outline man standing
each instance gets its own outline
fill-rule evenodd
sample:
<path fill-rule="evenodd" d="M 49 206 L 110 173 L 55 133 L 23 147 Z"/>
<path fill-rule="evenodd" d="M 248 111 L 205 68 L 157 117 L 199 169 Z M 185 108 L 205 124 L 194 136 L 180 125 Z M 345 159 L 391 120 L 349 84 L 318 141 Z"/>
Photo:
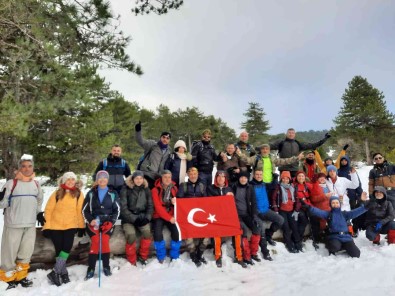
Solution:
<path fill-rule="evenodd" d="M 6 190 L 3 198 L 0 202 L 0 208 L 5 208 L 4 219 L 4 226 L 2 238 L 0 276 L 0 280 L 8 283 L 8 289 L 16 287 L 19 283 L 22 287 L 29 287 L 33 285 L 32 281 L 27 279 L 28 271 L 30 267 L 30 260 L 33 253 L 36 235 L 36 219 L 42 226 L 45 221 L 41 209 L 43 198 L 43 193 L 39 184 L 34 179 L 34 163 L 31 155 L 23 155 L 19 163 L 19 170 L 17 171 L 15 179 L 7 181 L 5 185 Z"/>
<path fill-rule="evenodd" d="M 193 145 L 191 153 L 193 158 L 192 161 L 194 166 L 198 169 L 199 173 L 199 177 L 202 182 L 207 186 L 212 183 L 212 174 L 214 165 L 214 161 L 216 161 L 220 158 L 216 154 L 214 146 L 210 143 L 211 139 L 211 130 L 207 129 L 203 131 L 201 141 L 199 141 L 194 145 Z"/>
<path fill-rule="evenodd" d="M 110 153 L 106 158 L 101 161 L 97 167 L 93 176 L 92 177 L 95 182 L 96 175 L 98 171 L 104 170 L 108 172 L 110 177 L 108 187 L 114 189 L 119 195 L 121 190 L 124 183 L 124 177 L 126 178 L 131 175 L 131 171 L 129 166 L 126 162 L 125 159 L 121 158 L 122 148 L 118 145 L 113 145 Z"/>
<path fill-rule="evenodd" d="M 140 164 L 139 170 L 143 171 L 145 177 L 148 182 L 150 189 L 154 188 L 155 184 L 155 180 L 161 177 L 161 173 L 164 169 L 165 164 L 171 153 L 171 149 L 169 145 L 171 138 L 171 134 L 165 131 L 161 133 L 160 139 L 159 141 L 151 140 L 144 140 L 142 136 L 141 129 L 141 121 L 135 125 L 135 138 L 137 142 L 144 150 L 144 155 L 143 159 Z"/>
<path fill-rule="evenodd" d="M 300 142 L 295 139 L 296 135 L 295 129 L 289 128 L 286 134 L 286 139 L 277 141 L 274 143 L 270 144 L 271 149 L 278 150 L 279 158 L 288 158 L 293 156 L 297 156 L 301 151 L 306 150 L 313 150 L 325 143 L 325 141 L 331 137 L 327 132 L 324 138 L 318 142 L 312 143 L 306 143 Z M 291 177 L 295 177 L 299 167 L 298 162 L 293 164 L 283 165 L 279 166 L 280 173 L 283 171 L 290 171 Z"/>
<path fill-rule="evenodd" d="M 244 131 L 240 133 L 239 140 L 235 145 L 236 148 L 239 148 L 242 154 L 248 157 L 254 156 L 256 153 L 254 148 L 253 145 L 252 145 L 248 143 L 249 137 L 248 133 L 245 131 Z M 249 172 L 251 172 L 253 167 L 249 166 L 248 169 Z"/>
<path fill-rule="evenodd" d="M 308 179 L 307 181 L 309 182 L 313 182 L 315 178 L 321 171 L 317 164 L 316 163 L 315 156 L 315 152 L 313 151 L 309 151 L 306 156 L 306 158 L 302 165 L 301 171 L 302 169 L 304 173 L 305 173 Z"/>

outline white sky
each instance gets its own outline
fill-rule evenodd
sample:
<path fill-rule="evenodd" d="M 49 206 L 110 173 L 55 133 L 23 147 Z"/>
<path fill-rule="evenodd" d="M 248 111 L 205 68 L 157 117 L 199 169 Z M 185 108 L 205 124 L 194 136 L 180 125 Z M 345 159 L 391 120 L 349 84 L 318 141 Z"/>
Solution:
<path fill-rule="evenodd" d="M 135 0 L 112 0 L 111 4 L 115 14 L 121 13 L 121 29 L 132 38 L 128 52 L 134 61 L 142 67 L 145 74 L 140 77 L 123 71 L 107 70 L 102 71 L 108 81 L 129 100 L 138 102 L 142 106 L 154 110 L 161 102 L 174 110 L 195 105 L 207 115 L 211 114 L 221 118 L 238 132 L 249 101 L 257 101 L 263 106 L 272 127 L 270 133 L 285 132 L 288 127 L 294 127 L 297 131 L 329 129 L 342 104 L 341 97 L 349 81 L 356 75 L 360 75 L 385 94 L 388 109 L 395 114 L 395 86 L 394 82 L 395 48 L 395 1 L 374 0 L 350 0 L 346 1 L 310 0 L 268 0 L 264 1 L 240 0 L 186 0 L 181 9 L 162 16 L 155 15 L 135 16 L 130 12 Z"/>

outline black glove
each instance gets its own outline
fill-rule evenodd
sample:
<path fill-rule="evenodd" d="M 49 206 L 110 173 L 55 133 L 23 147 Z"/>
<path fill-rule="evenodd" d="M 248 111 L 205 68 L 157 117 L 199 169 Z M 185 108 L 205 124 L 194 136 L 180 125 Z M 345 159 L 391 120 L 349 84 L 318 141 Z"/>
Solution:
<path fill-rule="evenodd" d="M 135 130 L 136 132 L 140 132 L 141 130 L 141 121 L 139 121 L 135 126 Z"/>
<path fill-rule="evenodd" d="M 79 228 L 77 231 L 77 236 L 81 238 L 82 237 L 86 234 L 86 229 L 84 228 Z"/>
<path fill-rule="evenodd" d="M 325 139 L 328 139 L 332 136 L 328 133 L 325 134 Z"/>
<path fill-rule="evenodd" d="M 47 238 L 51 238 L 51 230 L 47 229 L 42 231 L 44 237 Z"/>
<path fill-rule="evenodd" d="M 343 150 L 347 150 L 349 146 L 349 144 L 346 144 L 343 148 Z"/>
<path fill-rule="evenodd" d="M 302 205 L 302 208 L 309 210 L 311 206 L 310 205 L 306 203 L 304 199 L 301 199 L 300 201 Z"/>
<path fill-rule="evenodd" d="M 39 212 L 37 215 L 36 220 L 37 218 L 38 223 L 40 226 L 44 226 L 44 225 L 46 221 L 44 216 L 44 212 Z"/>
<path fill-rule="evenodd" d="M 136 219 L 134 223 L 135 226 L 140 227 L 144 226 L 150 222 L 147 218 L 143 217 L 145 218 L 142 218 L 140 217 Z"/>
<path fill-rule="evenodd" d="M 0 193 L 0 201 L 2 201 L 4 199 L 6 188 L 4 187 L 2 191 Z"/>

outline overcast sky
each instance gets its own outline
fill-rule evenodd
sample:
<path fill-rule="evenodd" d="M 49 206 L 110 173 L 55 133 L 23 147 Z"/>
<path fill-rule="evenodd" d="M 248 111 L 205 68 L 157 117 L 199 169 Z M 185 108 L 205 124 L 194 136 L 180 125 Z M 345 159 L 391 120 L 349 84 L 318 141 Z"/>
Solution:
<path fill-rule="evenodd" d="M 190 106 L 196 106 L 207 115 L 211 114 L 222 119 L 238 132 L 249 101 L 259 102 L 264 109 L 271 126 L 270 134 L 285 132 L 288 127 L 294 127 L 297 131 L 329 129 L 342 105 L 341 97 L 349 81 L 356 75 L 360 75 L 385 94 L 388 109 L 395 114 L 395 1 L 365 0 L 321 0 L 299 1 L 271 0 L 185 0 L 181 9 L 162 16 L 155 15 L 135 16 L 130 11 L 136 0 L 111 0 L 114 13 L 121 14 L 121 29 L 132 38 L 128 52 L 134 61 L 142 67 L 145 74 L 140 77 L 123 71 L 104 70 L 106 79 L 129 100 L 138 102 L 142 106 L 153 110 L 162 102 L 173 111 Z"/>

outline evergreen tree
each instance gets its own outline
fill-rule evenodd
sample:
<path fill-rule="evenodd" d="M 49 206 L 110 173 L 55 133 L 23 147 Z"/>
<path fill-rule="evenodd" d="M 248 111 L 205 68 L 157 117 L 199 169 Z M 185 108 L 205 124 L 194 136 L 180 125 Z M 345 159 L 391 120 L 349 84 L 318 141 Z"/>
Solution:
<path fill-rule="evenodd" d="M 183 4 L 183 0 L 154 0 L 156 1 L 150 0 L 143 0 L 139 1 L 136 1 L 136 5 L 132 10 L 132 11 L 136 16 L 140 14 L 142 15 L 146 14 L 155 13 L 159 15 L 166 14 L 167 14 L 169 10 L 177 9 Z"/>
<path fill-rule="evenodd" d="M 384 135 L 388 136 L 388 132 L 394 130 L 394 115 L 387 110 L 384 94 L 371 85 L 366 79 L 360 76 L 356 76 L 348 83 L 348 87 L 342 97 L 343 105 L 338 115 L 334 120 L 336 135 L 344 137 L 345 136 L 364 143 L 366 158 L 367 162 L 371 164 L 370 150 L 372 145 L 377 149 L 380 144 L 380 139 L 384 139 Z"/>
<path fill-rule="evenodd" d="M 258 145 L 263 143 L 261 142 L 267 141 L 268 137 L 267 131 L 268 131 L 270 127 L 269 125 L 269 121 L 265 119 L 266 114 L 260 104 L 256 102 L 249 102 L 249 107 L 243 115 L 246 117 L 246 121 L 241 123 L 241 128 L 245 129 L 249 134 L 249 141 L 254 145 Z"/>

